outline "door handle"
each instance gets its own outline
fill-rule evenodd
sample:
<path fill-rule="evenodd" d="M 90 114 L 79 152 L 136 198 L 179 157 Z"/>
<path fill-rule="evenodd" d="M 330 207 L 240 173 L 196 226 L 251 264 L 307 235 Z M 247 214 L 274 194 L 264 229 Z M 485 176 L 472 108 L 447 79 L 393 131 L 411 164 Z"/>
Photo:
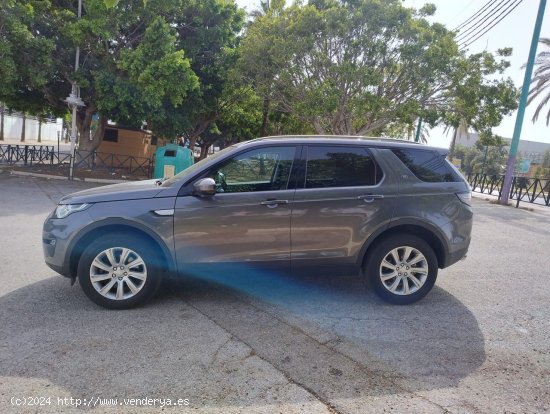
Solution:
<path fill-rule="evenodd" d="M 290 202 L 287 200 L 268 200 L 260 202 L 260 205 L 263 205 L 268 207 L 269 208 L 274 208 L 278 206 L 280 204 L 287 204 Z"/>
<path fill-rule="evenodd" d="M 372 202 L 376 199 L 382 199 L 385 197 L 381 194 L 364 194 L 366 195 L 361 195 L 357 197 L 357 199 L 361 199 L 368 203 Z"/>

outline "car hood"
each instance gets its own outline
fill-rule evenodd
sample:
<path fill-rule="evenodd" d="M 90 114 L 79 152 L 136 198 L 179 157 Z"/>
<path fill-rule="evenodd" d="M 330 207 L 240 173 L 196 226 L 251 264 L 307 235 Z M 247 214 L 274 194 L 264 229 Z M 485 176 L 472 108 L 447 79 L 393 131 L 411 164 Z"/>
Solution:
<path fill-rule="evenodd" d="M 156 184 L 157 179 L 146 180 L 130 182 L 110 185 L 98 187 L 70 194 L 62 198 L 59 202 L 61 204 L 68 204 L 91 203 L 114 201 L 145 199 L 155 197 L 166 190 Z"/>

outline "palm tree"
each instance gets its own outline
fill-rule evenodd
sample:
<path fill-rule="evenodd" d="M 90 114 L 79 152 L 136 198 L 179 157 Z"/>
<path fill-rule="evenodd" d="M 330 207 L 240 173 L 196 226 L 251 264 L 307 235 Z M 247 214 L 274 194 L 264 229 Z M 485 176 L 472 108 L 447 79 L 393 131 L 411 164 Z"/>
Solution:
<path fill-rule="evenodd" d="M 540 41 L 547 49 L 539 53 L 536 59 L 535 63 L 537 67 L 535 71 L 534 76 L 531 81 L 531 87 L 527 104 L 531 104 L 537 98 L 542 97 L 542 99 L 537 107 L 532 119 L 532 123 L 536 122 L 542 109 L 547 105 L 550 100 L 550 38 L 541 38 Z M 546 116 L 546 125 L 550 125 L 550 108 Z"/>

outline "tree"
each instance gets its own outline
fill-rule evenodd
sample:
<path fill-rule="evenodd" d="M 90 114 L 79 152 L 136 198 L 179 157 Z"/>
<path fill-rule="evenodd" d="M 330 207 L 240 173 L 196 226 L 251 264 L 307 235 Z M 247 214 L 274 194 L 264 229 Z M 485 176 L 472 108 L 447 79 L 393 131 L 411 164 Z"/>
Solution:
<path fill-rule="evenodd" d="M 469 116 L 488 104 L 490 113 L 506 113 L 510 100 L 515 104 L 515 88 L 510 80 L 486 80 L 499 72 L 500 64 L 489 52 L 468 58 L 460 53 L 452 32 L 441 25 L 429 23 L 425 17 L 434 13 L 433 4 L 418 10 L 404 8 L 399 0 L 380 1 L 372 0 L 341 1 L 335 0 L 316 0 L 305 5 L 297 3 L 274 14 L 267 13 L 251 23 L 242 42 L 240 67 L 260 96 L 268 96 L 280 109 L 311 125 L 317 133 L 372 135 L 379 136 L 398 124 L 410 129 L 420 115 L 431 127 L 439 123 L 453 124 L 452 114 L 464 112 L 462 116 L 470 124 Z M 467 111 L 458 104 L 468 105 Z M 498 98 L 507 102 L 493 101 Z"/>
<path fill-rule="evenodd" d="M 472 163 L 473 159 L 479 154 L 479 149 L 475 146 L 468 147 L 457 144 L 455 147 L 455 157 L 460 159 L 460 168 L 462 172 L 466 174 L 470 174 L 475 172 Z"/>
<path fill-rule="evenodd" d="M 244 13 L 232 2 L 221 0 L 190 0 L 179 7 L 174 13 L 172 24 L 178 34 L 179 46 L 185 50 L 191 61 L 191 68 L 199 78 L 199 87 L 193 90 L 188 99 L 180 107 L 165 106 L 159 117 L 150 119 L 154 128 L 162 135 L 173 137 L 183 135 L 189 140 L 191 150 L 201 135 L 235 105 L 245 98 L 248 86 L 238 82 L 235 68 L 237 57 L 238 35 L 244 24 Z"/>
<path fill-rule="evenodd" d="M 4 123 L 5 107 L 3 103 L 1 101 L 0 103 L 0 141 L 3 141 L 4 139 Z"/>
<path fill-rule="evenodd" d="M 471 128 L 486 139 L 491 139 L 492 133 L 491 128 L 499 125 L 504 115 L 509 114 L 517 107 L 518 92 L 511 79 L 494 79 L 494 75 L 501 75 L 509 66 L 509 62 L 503 59 L 511 54 L 511 49 L 500 49 L 495 56 L 486 52 L 471 55 L 459 61 L 459 65 L 452 74 L 453 78 L 450 87 L 445 93 L 447 99 L 442 108 L 441 118 L 439 122 L 454 130 L 450 146 L 449 159 L 453 160 L 455 143 L 458 134 L 467 135 Z"/>
<path fill-rule="evenodd" d="M 550 177 L 550 150 L 546 150 L 544 153 L 542 161 L 540 165 L 536 169 L 534 174 L 535 178 L 545 178 L 549 179 Z"/>
<path fill-rule="evenodd" d="M 269 94 L 283 110 L 312 125 L 317 133 L 348 134 L 363 134 L 376 133 L 390 122 L 398 120 L 407 122 L 416 119 L 422 104 L 427 104 L 452 66 L 457 49 L 450 32 L 440 25 L 431 25 L 395 0 L 384 2 L 363 0 L 354 2 L 315 1 L 305 5 L 296 4 L 283 10 L 279 14 L 259 19 L 250 26 L 242 43 L 241 66 L 260 95 Z"/>
<path fill-rule="evenodd" d="M 253 10 L 250 14 L 255 20 L 268 19 L 278 16 L 283 10 L 286 4 L 285 0 L 268 0 L 266 1 L 260 1 L 260 8 Z M 271 97 L 272 87 L 273 79 L 265 78 L 265 82 L 262 107 L 262 122 L 259 135 L 261 136 L 265 136 L 269 135 L 268 128 L 270 109 L 271 111 Z"/>
<path fill-rule="evenodd" d="M 78 109 L 77 118 L 81 149 L 93 149 L 99 145 L 108 118 L 131 127 L 141 125 L 144 120 L 157 132 L 185 130 L 196 138 L 218 114 L 220 108 L 215 106 L 224 90 L 223 80 L 230 65 L 228 57 L 234 53 L 236 37 L 242 26 L 243 14 L 234 4 L 223 0 L 153 1 L 131 0 L 107 9 L 103 0 L 85 0 L 81 19 L 77 19 L 75 3 L 59 0 L 40 2 L 32 0 L 16 0 L 2 3 L 0 20 L 0 72 L 2 79 L 0 86 L 0 100 L 15 110 L 25 110 L 32 114 L 44 111 L 45 104 L 51 112 L 64 113 L 68 110 L 64 101 L 74 81 L 80 86 L 80 95 L 86 106 Z M 99 113 L 99 125 L 94 136 L 89 136 L 92 115 Z M 81 50 L 81 65 L 78 71 L 74 71 L 75 48 L 78 44 Z M 41 107 L 36 110 L 29 108 L 31 102 L 39 103 Z M 174 114 L 180 115 L 174 122 L 169 117 Z M 213 117 L 209 111 L 217 113 Z"/>
<path fill-rule="evenodd" d="M 543 38 L 539 41 L 548 49 L 539 53 L 536 59 L 535 63 L 537 67 L 531 82 L 531 88 L 527 104 L 530 104 L 540 97 L 543 97 L 536 109 L 532 119 L 532 123 L 536 122 L 543 108 L 547 105 L 550 100 L 550 38 Z M 546 115 L 546 125 L 550 125 L 550 108 Z"/>
<path fill-rule="evenodd" d="M 21 133 L 20 138 L 20 142 L 25 142 L 26 136 L 26 115 L 28 115 L 24 112 L 23 111 L 21 121 L 22 119 Z"/>
<path fill-rule="evenodd" d="M 46 36 L 36 36 L 29 28 L 37 18 L 48 6 L 48 2 L 28 1 L 3 1 L 0 6 L 0 100 L 2 104 L 2 113 L 6 106 L 12 110 L 32 115 L 45 112 L 48 106 L 44 98 L 43 89 L 53 74 L 54 41 Z M 49 30 L 45 25 L 41 30 L 45 33 Z M 51 26 L 56 22 L 47 22 Z M 24 131 L 22 131 L 22 139 L 24 139 Z"/>

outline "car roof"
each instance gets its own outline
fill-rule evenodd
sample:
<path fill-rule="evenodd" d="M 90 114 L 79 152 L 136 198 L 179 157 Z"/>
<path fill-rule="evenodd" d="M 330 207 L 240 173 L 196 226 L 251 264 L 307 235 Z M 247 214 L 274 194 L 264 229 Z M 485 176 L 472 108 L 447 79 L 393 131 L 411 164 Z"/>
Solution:
<path fill-rule="evenodd" d="M 287 143 L 290 141 L 297 144 L 327 144 L 362 145 L 367 144 L 372 147 L 385 148 L 408 148 L 417 149 L 434 150 L 442 154 L 446 154 L 448 150 L 444 148 L 435 147 L 424 144 L 402 139 L 372 137 L 356 136 L 334 135 L 282 135 L 280 136 L 269 136 L 258 138 L 252 140 L 239 143 L 238 146 L 245 145 L 251 143 L 263 142 L 270 143 Z"/>

